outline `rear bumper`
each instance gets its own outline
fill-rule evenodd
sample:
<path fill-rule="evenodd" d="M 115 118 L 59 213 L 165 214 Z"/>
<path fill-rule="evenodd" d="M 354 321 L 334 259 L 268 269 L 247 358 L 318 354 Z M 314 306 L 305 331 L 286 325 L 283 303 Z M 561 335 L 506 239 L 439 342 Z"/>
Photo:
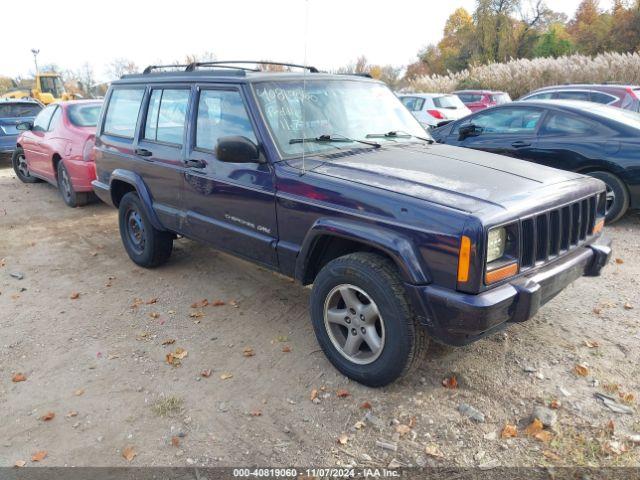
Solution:
<path fill-rule="evenodd" d="M 540 307 L 557 295 L 568 285 L 581 276 L 597 276 L 608 261 L 611 255 L 610 239 L 600 238 L 596 243 L 582 247 L 563 258 L 531 273 L 517 278 L 512 282 L 480 294 L 471 295 L 430 285 L 424 286 L 406 285 L 414 305 L 420 313 L 420 319 L 433 337 L 442 342 L 453 345 L 464 345 L 505 327 L 508 323 L 523 322 L 535 315 Z"/>
<path fill-rule="evenodd" d="M 76 192 L 88 192 L 93 191 L 92 182 L 95 178 L 95 163 L 82 160 L 75 160 L 65 159 L 64 162 L 71 179 L 72 186 Z"/>
<path fill-rule="evenodd" d="M 91 183 L 94 192 L 99 199 L 103 202 L 111 206 L 114 206 L 111 195 L 110 186 L 101 182 L 98 180 L 93 180 Z"/>

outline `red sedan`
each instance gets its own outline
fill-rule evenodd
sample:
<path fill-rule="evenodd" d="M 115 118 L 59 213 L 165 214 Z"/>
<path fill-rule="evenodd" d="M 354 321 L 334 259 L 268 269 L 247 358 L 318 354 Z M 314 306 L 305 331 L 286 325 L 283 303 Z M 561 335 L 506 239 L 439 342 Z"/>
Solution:
<path fill-rule="evenodd" d="M 92 182 L 95 178 L 94 155 L 93 151 L 96 125 L 100 112 L 102 101 L 90 100 L 78 100 L 52 104 L 43 109 L 35 118 L 33 122 L 24 122 L 17 125 L 18 130 L 23 130 L 17 140 L 17 146 L 13 154 L 12 163 L 16 174 L 20 180 L 26 183 L 33 183 L 44 180 L 58 187 L 66 204 L 71 207 L 81 206 L 87 203 L 92 196 Z"/>

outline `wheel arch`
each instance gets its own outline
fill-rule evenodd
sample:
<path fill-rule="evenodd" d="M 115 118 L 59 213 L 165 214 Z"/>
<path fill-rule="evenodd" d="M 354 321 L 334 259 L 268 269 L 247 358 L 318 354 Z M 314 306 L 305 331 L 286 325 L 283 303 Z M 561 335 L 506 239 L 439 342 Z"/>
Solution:
<path fill-rule="evenodd" d="M 400 233 L 392 231 L 383 227 L 345 220 L 325 219 L 317 220 L 307 234 L 304 241 L 296 262 L 295 273 L 295 278 L 304 285 L 311 284 L 321 269 L 330 261 L 341 256 L 358 251 L 377 253 L 390 259 L 397 267 L 403 280 L 413 284 L 426 284 L 431 283 L 431 278 L 425 267 L 418 251 L 410 240 Z"/>
<path fill-rule="evenodd" d="M 141 177 L 136 173 L 124 170 L 117 169 L 112 172 L 110 180 L 110 193 L 113 204 L 116 208 L 119 207 L 120 202 L 125 195 L 130 192 L 135 192 L 140 199 L 147 215 L 154 228 L 161 231 L 166 231 L 155 212 L 151 195 L 148 188 Z"/>

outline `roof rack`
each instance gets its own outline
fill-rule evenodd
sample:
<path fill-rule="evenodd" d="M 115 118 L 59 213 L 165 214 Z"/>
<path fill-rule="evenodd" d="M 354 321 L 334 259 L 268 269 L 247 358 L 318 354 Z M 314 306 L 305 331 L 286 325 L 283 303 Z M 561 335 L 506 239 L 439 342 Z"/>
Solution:
<path fill-rule="evenodd" d="M 144 74 L 148 74 L 155 70 L 170 68 L 186 68 L 189 66 L 185 64 L 168 64 L 166 65 L 152 65 L 148 66 L 144 69 L 142 73 Z"/>
<path fill-rule="evenodd" d="M 199 62 L 193 62 L 186 66 L 185 71 L 189 72 L 195 70 L 199 67 L 218 66 L 216 67 L 225 68 L 236 69 L 256 72 L 261 70 L 257 68 L 240 67 L 234 65 L 241 64 L 272 65 L 305 69 L 313 73 L 319 73 L 319 71 L 316 67 L 290 63 L 275 62 L 267 61 L 221 61 Z"/>

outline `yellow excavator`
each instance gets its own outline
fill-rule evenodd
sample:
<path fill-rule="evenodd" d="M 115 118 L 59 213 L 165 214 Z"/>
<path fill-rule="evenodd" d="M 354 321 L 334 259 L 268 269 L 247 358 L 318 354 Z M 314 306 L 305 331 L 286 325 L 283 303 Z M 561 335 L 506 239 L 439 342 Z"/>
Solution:
<path fill-rule="evenodd" d="M 33 98 L 46 105 L 57 101 L 70 100 L 78 97 L 66 91 L 60 75 L 52 72 L 46 73 L 37 73 L 32 86 L 15 88 L 0 96 L 0 98 L 10 98 L 14 99 Z"/>

